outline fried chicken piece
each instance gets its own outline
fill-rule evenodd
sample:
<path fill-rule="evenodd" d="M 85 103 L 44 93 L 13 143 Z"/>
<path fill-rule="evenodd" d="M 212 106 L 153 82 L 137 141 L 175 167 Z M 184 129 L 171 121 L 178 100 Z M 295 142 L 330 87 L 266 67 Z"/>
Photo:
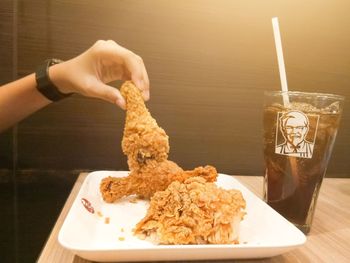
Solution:
<path fill-rule="evenodd" d="M 139 173 L 132 173 L 127 177 L 118 178 L 114 177 L 107 177 L 102 180 L 100 187 L 104 201 L 111 203 L 125 196 L 135 194 L 145 198 L 149 198 L 158 191 L 163 191 L 174 181 L 183 182 L 190 177 L 198 176 L 203 177 L 206 181 L 211 182 L 215 181 L 217 176 L 217 172 L 215 168 L 211 166 L 198 167 L 190 171 L 178 171 L 178 167 L 174 162 L 167 160 L 159 163 L 152 161 L 147 167 L 148 169 Z M 148 170 L 152 165 L 153 169 Z"/>
<path fill-rule="evenodd" d="M 111 203 L 125 196 L 136 194 L 148 198 L 152 196 L 156 191 L 165 190 L 170 183 L 175 180 L 183 181 L 191 176 L 201 176 L 205 178 L 209 181 L 215 181 L 217 176 L 217 172 L 215 168 L 210 166 L 196 168 L 192 171 L 185 171 L 174 162 L 168 160 L 169 146 L 169 139 L 164 130 L 159 126 L 146 107 L 139 89 L 132 83 L 132 82 L 128 81 L 121 86 L 121 92 L 126 101 L 126 119 L 122 144 L 123 153 L 127 155 L 130 172 L 129 176 L 122 178 L 107 177 L 102 180 L 100 186 L 100 191 L 104 200 Z"/>
<path fill-rule="evenodd" d="M 158 162 L 162 162 L 168 158 L 169 148 L 169 138 L 163 129 L 159 126 L 146 107 L 140 91 L 131 81 L 127 81 L 122 86 L 120 91 L 126 101 L 126 119 L 123 138 L 122 141 L 122 149 L 124 154 L 127 155 L 128 160 L 128 164 L 130 171 L 138 170 L 141 167 L 147 165 L 147 161 L 151 160 L 155 160 Z"/>
<path fill-rule="evenodd" d="M 156 192 L 151 199 L 149 208 L 146 215 L 135 227 L 134 234 L 142 239 L 149 239 L 158 244 L 229 244 L 238 243 L 239 231 L 239 224 L 245 214 L 244 210 L 246 205 L 240 190 L 226 190 L 219 188 L 213 183 L 206 182 L 204 178 L 198 177 L 191 177 L 182 183 L 178 181 L 172 182 L 165 191 Z"/>

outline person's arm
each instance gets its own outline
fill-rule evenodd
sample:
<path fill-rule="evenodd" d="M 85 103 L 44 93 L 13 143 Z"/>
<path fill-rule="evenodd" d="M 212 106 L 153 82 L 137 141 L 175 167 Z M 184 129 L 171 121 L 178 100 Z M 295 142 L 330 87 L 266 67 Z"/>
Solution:
<path fill-rule="evenodd" d="M 0 131 L 12 126 L 17 122 L 23 119 L 32 113 L 38 110 L 52 102 L 44 97 L 36 88 L 36 83 L 35 76 L 36 75 L 32 74 L 23 78 L 0 87 Z"/>
<path fill-rule="evenodd" d="M 62 93 L 79 93 L 86 96 L 99 98 L 116 104 L 122 108 L 125 108 L 125 102 L 118 89 L 105 84 L 115 80 L 132 80 L 135 84 L 143 93 L 145 100 L 149 100 L 149 82 L 146 70 L 143 62 L 141 58 L 132 52 L 122 47 L 111 40 L 105 41 L 99 40 L 92 47 L 80 55 L 70 60 L 50 67 L 49 72 L 50 79 Z M 0 131 L 10 127 L 21 120 L 38 110 L 51 103 L 51 101 L 41 94 L 37 89 L 37 85 L 34 73 L 23 78 L 0 87 Z"/>

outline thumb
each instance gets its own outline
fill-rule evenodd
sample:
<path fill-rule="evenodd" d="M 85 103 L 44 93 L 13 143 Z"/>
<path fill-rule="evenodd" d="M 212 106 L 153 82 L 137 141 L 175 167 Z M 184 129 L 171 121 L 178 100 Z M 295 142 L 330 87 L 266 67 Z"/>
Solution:
<path fill-rule="evenodd" d="M 121 108 L 125 110 L 126 109 L 124 97 L 120 94 L 119 90 L 111 86 L 105 84 L 101 82 L 102 83 L 98 83 L 96 89 L 94 89 L 94 97 L 96 97 L 109 102 L 116 104 Z"/>

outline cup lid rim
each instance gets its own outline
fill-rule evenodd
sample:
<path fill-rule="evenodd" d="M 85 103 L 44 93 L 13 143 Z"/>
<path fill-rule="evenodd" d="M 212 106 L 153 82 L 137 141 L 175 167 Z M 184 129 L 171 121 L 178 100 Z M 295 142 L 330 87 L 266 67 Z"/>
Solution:
<path fill-rule="evenodd" d="M 320 97 L 325 97 L 334 99 L 343 100 L 345 99 L 345 96 L 336 94 L 328 93 L 309 92 L 295 91 L 285 91 L 277 90 L 271 91 L 271 90 L 269 91 L 268 91 L 263 92 L 267 95 L 278 95 L 282 94 L 299 95 L 306 95 Z"/>

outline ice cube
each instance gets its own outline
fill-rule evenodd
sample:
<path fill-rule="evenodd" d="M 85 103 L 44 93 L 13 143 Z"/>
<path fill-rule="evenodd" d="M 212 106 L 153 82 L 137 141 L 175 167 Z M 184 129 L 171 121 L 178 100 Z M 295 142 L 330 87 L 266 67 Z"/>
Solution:
<path fill-rule="evenodd" d="M 339 112 L 340 106 L 339 101 L 335 101 L 337 102 L 334 102 L 328 106 L 321 110 L 324 112 L 329 113 L 335 113 Z"/>

